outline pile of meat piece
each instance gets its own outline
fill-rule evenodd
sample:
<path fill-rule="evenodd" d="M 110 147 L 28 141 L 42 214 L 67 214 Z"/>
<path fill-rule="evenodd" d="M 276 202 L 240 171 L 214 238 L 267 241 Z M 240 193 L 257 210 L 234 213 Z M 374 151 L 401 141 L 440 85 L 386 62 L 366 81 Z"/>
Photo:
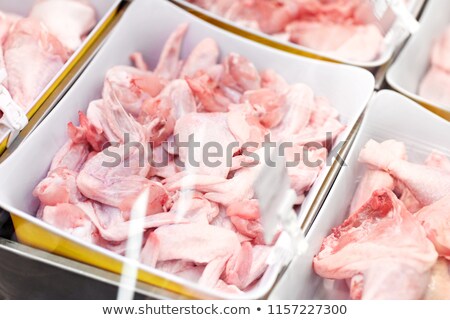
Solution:
<path fill-rule="evenodd" d="M 51 80 L 55 76 L 75 50 L 79 47 L 83 39 L 96 24 L 96 11 L 87 0 L 37 0 L 27 17 L 20 16 L 8 13 L 0 12 L 0 69 L 6 69 L 7 77 L 1 84 L 7 88 L 15 102 L 26 111 L 28 111 L 34 99 L 38 97 Z"/>
<path fill-rule="evenodd" d="M 350 289 L 350 294 L 353 299 L 450 299 L 450 160 L 441 154 L 434 152 L 426 159 L 425 164 L 417 164 L 408 161 L 404 143 L 391 140 L 380 143 L 370 140 L 360 154 L 359 161 L 367 165 L 367 169 L 359 185 L 352 203 L 349 217 L 324 240 L 320 251 L 314 259 L 314 269 L 322 278 L 346 280 Z"/>
<path fill-rule="evenodd" d="M 448 26 L 443 33 L 434 44 L 431 54 L 431 66 L 421 83 L 419 90 L 419 95 L 445 107 L 450 111 L 450 26 Z"/>
<path fill-rule="evenodd" d="M 264 162 L 248 165 L 251 158 L 243 152 L 243 143 L 253 142 L 252 154 L 261 154 L 265 134 L 271 133 L 273 141 L 294 143 L 285 152 L 287 158 L 308 154 L 309 161 L 319 161 L 321 165 L 309 167 L 301 161 L 288 169 L 293 188 L 297 193 L 297 204 L 301 204 L 320 172 L 327 156 L 327 132 L 334 138 L 345 129 L 338 119 L 338 113 L 325 98 L 315 96 L 311 88 L 301 83 L 289 84 L 273 70 L 258 71 L 248 59 L 236 53 L 229 53 L 219 62 L 219 47 L 213 39 L 207 38 L 200 42 L 185 60 L 180 60 L 180 51 L 188 25 L 180 25 L 169 38 L 156 67 L 150 71 L 141 53 L 130 56 L 136 67 L 116 65 L 107 72 L 101 100 L 92 101 L 85 113 L 80 112 L 80 126 L 70 123 L 68 130 L 70 139 L 55 157 L 47 177 L 36 187 L 34 194 L 41 202 L 37 217 L 83 239 L 122 254 L 128 237 L 133 204 L 143 190 L 149 190 L 150 195 L 145 219 L 139 232 L 144 231 L 145 244 L 142 248 L 141 260 L 144 264 L 179 276 L 208 287 L 234 293 L 250 290 L 267 268 L 266 261 L 273 243 L 265 243 L 260 218 L 258 201 L 254 197 L 253 184 Z M 224 155 L 214 158 L 220 165 L 208 165 L 204 159 L 203 146 L 212 142 L 221 146 Z M 192 151 L 186 148 L 173 148 L 167 141 L 187 142 L 191 134 L 200 146 Z M 224 150 L 231 150 L 230 158 L 226 157 Z M 159 165 L 164 158 L 168 161 L 164 166 Z M 314 148 L 308 142 L 316 142 Z M 127 142 L 125 134 L 131 136 Z"/>
<path fill-rule="evenodd" d="M 366 0 L 234 0 L 188 0 L 203 8 L 246 27 L 272 35 L 280 39 L 288 41 L 349 60 L 362 62 L 374 60 L 379 54 L 383 48 L 383 36 L 375 25 L 369 22 L 368 15 L 370 8 Z"/>

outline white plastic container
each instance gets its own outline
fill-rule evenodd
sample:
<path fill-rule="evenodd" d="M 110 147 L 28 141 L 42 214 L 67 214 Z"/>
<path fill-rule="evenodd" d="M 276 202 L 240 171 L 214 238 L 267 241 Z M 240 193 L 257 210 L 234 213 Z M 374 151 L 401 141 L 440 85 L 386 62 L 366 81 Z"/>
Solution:
<path fill-rule="evenodd" d="M 121 0 L 90 0 L 91 3 L 96 10 L 98 22 L 96 26 L 84 40 L 80 46 L 72 55 L 61 70 L 57 73 L 38 97 L 31 104 L 26 112 L 30 118 L 37 110 L 42 103 L 41 99 L 50 93 L 54 90 L 58 79 L 68 72 L 70 66 L 71 66 L 78 60 L 79 60 L 87 44 L 91 42 L 93 38 L 101 29 L 107 21 L 113 14 L 120 4 Z M 18 14 L 26 17 L 30 12 L 36 0 L 22 0 L 18 1 L 4 0 L 0 0 L 0 11 Z M 6 145 L 10 131 L 0 130 L 0 156 Z"/>
<path fill-rule="evenodd" d="M 364 146 L 371 138 L 380 142 L 389 139 L 396 139 L 405 143 L 407 147 L 408 157 L 413 162 L 422 163 L 433 149 L 450 156 L 450 142 L 448 138 L 450 130 L 450 124 L 434 114 L 426 110 L 411 100 L 393 91 L 385 90 L 376 94 L 371 102 L 356 138 L 346 160 L 346 165 L 341 170 L 332 188 L 306 238 L 309 247 L 307 253 L 292 263 L 271 294 L 270 299 L 348 299 L 348 289 L 343 281 L 324 280 L 315 273 L 312 267 L 313 258 L 319 252 L 323 239 L 330 234 L 331 229 L 339 225 L 347 218 L 350 205 L 361 177 L 366 169 L 366 165 L 358 163 L 358 156 Z"/>
<path fill-rule="evenodd" d="M 58 150 L 68 139 L 66 132 L 67 123 L 71 121 L 78 122 L 78 111 L 86 109 L 90 101 L 100 97 L 106 70 L 118 64 L 129 64 L 129 54 L 140 50 L 151 67 L 155 66 L 167 37 L 181 23 L 189 23 L 189 28 L 182 50 L 182 56 L 186 57 L 196 44 L 205 37 L 213 37 L 220 46 L 222 55 L 232 52 L 237 52 L 249 58 L 260 69 L 271 68 L 278 72 L 290 82 L 303 82 L 312 87 L 316 95 L 328 97 L 334 106 L 341 114 L 341 119 L 349 127 L 337 140 L 346 140 L 350 132 L 372 95 L 374 86 L 374 78 L 368 71 L 353 67 L 316 61 L 285 53 L 242 38 L 215 27 L 191 15 L 165 0 L 134 0 L 104 45 L 78 80 L 52 112 L 18 149 L 0 167 L 0 205 L 13 214 L 18 240 L 119 273 L 122 269 L 123 257 L 99 247 L 85 243 L 33 217 L 38 205 L 38 200 L 32 196 L 33 189 L 46 175 L 53 157 Z M 275 264 L 269 268 L 257 287 L 246 294 L 241 296 L 220 293 L 148 267 L 140 266 L 145 273 L 141 280 L 193 297 L 236 298 L 258 299 L 266 295 L 273 285 L 281 267 Z M 305 215 L 328 173 L 329 167 L 324 170 L 309 194 L 301 209 L 300 218 Z"/>
<path fill-rule="evenodd" d="M 421 26 L 420 30 L 412 36 L 405 46 L 403 50 L 389 70 L 387 74 L 387 79 L 388 83 L 392 88 L 426 106 L 433 107 L 438 109 L 447 111 L 447 117 L 450 121 L 450 108 L 438 104 L 428 99 L 419 96 L 419 87 L 423 79 L 430 67 L 431 49 L 435 41 L 442 33 L 447 26 L 450 25 L 450 1 L 446 0 L 429 0 L 422 16 L 420 20 Z"/>
<path fill-rule="evenodd" d="M 286 51 L 293 50 L 296 52 L 300 51 L 302 55 L 311 56 L 320 59 L 331 60 L 336 62 L 348 64 L 361 67 L 368 69 L 374 69 L 383 65 L 390 60 L 399 43 L 396 41 L 388 43 L 380 54 L 372 61 L 363 62 L 344 59 L 332 53 L 327 53 L 290 42 L 278 38 L 248 27 L 243 26 L 191 3 L 186 0 L 170 0 L 179 4 L 193 12 L 197 12 L 207 18 L 210 22 L 215 23 L 218 21 L 220 25 L 225 27 L 230 26 L 235 32 L 247 37 L 251 37 L 257 41 L 274 46 Z M 426 0 L 409 0 L 408 9 L 416 16 L 420 11 L 425 1 Z"/>

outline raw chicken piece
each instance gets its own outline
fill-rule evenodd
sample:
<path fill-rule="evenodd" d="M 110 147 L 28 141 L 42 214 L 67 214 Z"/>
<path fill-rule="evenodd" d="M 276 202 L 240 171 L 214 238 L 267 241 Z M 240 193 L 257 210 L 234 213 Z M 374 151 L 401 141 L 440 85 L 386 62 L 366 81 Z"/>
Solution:
<path fill-rule="evenodd" d="M 10 31 L 19 20 L 23 18 L 23 17 L 14 14 L 6 13 L 0 11 L 0 47 L 4 44 L 7 38 Z"/>
<path fill-rule="evenodd" d="M 233 253 L 239 250 L 240 246 L 238 239 L 234 233 L 225 229 L 207 225 L 199 224 L 185 224 L 160 227 L 155 232 L 159 242 L 159 250 L 158 261 L 167 261 L 180 259 L 196 263 L 206 264 L 204 271 L 198 283 L 211 287 L 215 286 L 221 275 L 225 267 L 227 260 L 231 257 Z"/>
<path fill-rule="evenodd" d="M 181 260 L 170 260 L 172 261 L 157 262 L 156 268 L 162 271 L 182 277 L 193 282 L 198 283 L 199 280 L 204 272 L 205 266 L 199 265 L 194 264 L 194 263 Z"/>
<path fill-rule="evenodd" d="M 424 299 L 429 300 L 450 300 L 450 262 L 440 257 L 437 262 L 432 269 L 431 273 L 431 277 L 426 294 Z"/>
<path fill-rule="evenodd" d="M 244 219 L 251 220 L 255 220 L 260 218 L 259 208 L 259 204 L 258 200 L 254 199 L 251 200 L 233 203 L 232 205 L 228 206 L 226 211 L 228 216 L 231 217 L 236 216 Z"/>
<path fill-rule="evenodd" d="M 434 45 L 432 49 L 431 58 L 431 64 L 436 67 L 441 69 L 447 72 L 450 72 L 450 26 L 448 26 L 437 40 Z"/>
<path fill-rule="evenodd" d="M 431 66 L 422 81 L 419 88 L 419 94 L 424 97 L 432 101 L 445 107 L 450 108 L 450 94 L 448 89 L 450 85 L 450 27 L 449 25 L 433 45 L 431 53 Z"/>
<path fill-rule="evenodd" d="M 76 181 L 78 173 L 64 167 L 60 167 L 48 173 L 50 174 L 36 186 L 33 192 L 34 196 L 39 198 L 42 204 L 48 206 L 55 206 L 59 204 L 68 203 L 75 204 L 83 200 L 83 197 L 78 190 Z"/>
<path fill-rule="evenodd" d="M 401 200 L 409 212 L 414 213 L 418 211 L 423 208 L 423 206 L 414 196 L 408 188 L 404 187 L 403 186 L 403 190 L 401 193 L 400 202 Z"/>
<path fill-rule="evenodd" d="M 244 24 L 249 24 L 250 21 L 254 21 L 258 28 L 263 32 L 271 34 L 281 32 L 286 28 L 287 24 L 295 19 L 299 13 L 302 5 L 299 1 L 274 1 L 260 0 L 258 1 L 235 1 L 233 5 L 228 9 L 224 16 L 228 19 L 235 21 L 245 21 Z"/>
<path fill-rule="evenodd" d="M 425 232 L 418 221 L 411 215 L 391 191 L 383 189 L 375 192 L 370 200 L 341 225 L 333 230 L 331 235 L 325 238 L 320 251 L 314 259 L 314 270 L 322 277 L 334 279 L 350 279 L 356 276 L 364 278 L 352 285 L 352 297 L 364 299 L 421 299 L 425 292 L 429 277 L 429 273 L 437 258 L 437 254 L 432 244 L 426 237 Z"/>
<path fill-rule="evenodd" d="M 181 117 L 189 113 L 196 112 L 196 103 L 193 95 L 186 81 L 182 80 L 174 80 L 168 84 L 156 98 L 148 100 L 142 106 L 142 115 L 138 118 L 139 122 L 143 124 L 150 142 L 151 142 L 156 146 L 165 141 L 174 133 L 175 122 Z"/>
<path fill-rule="evenodd" d="M 45 24 L 51 34 L 52 34 L 67 48 L 69 52 L 73 52 L 81 45 L 83 37 L 96 25 L 96 13 L 94 8 L 85 0 L 38 0 L 31 12 L 29 16 L 40 21 Z"/>
<path fill-rule="evenodd" d="M 394 180 L 389 174 L 383 171 L 377 170 L 367 170 L 358 186 L 358 189 L 357 189 L 351 205 L 350 212 L 351 214 L 357 210 L 370 199 L 374 191 L 384 188 L 393 191 L 395 186 Z"/>
<path fill-rule="evenodd" d="M 28 18 L 17 22 L 11 31 L 5 44 L 4 49 L 5 62 L 8 74 L 8 85 L 9 91 L 15 102 L 25 109 L 29 107 L 35 98 L 40 94 L 50 81 L 64 65 L 68 58 L 67 52 L 57 38 L 50 34 L 44 25 L 36 20 Z"/>
<path fill-rule="evenodd" d="M 209 224 L 218 216 L 219 212 L 219 206 L 216 204 L 205 199 L 201 194 L 188 191 L 181 191 L 177 200 L 172 207 L 170 212 L 174 213 L 178 218 L 188 220 L 192 223 L 201 224 Z"/>
<path fill-rule="evenodd" d="M 163 261 L 176 260 L 180 259 L 197 263 L 206 264 L 218 258 L 229 258 L 232 254 L 240 249 L 240 244 L 234 232 L 221 228 L 213 226 L 201 224 L 179 224 L 157 228 L 155 232 L 160 244 L 158 261 Z"/>
<path fill-rule="evenodd" d="M 231 53 L 223 60 L 224 70 L 220 85 L 226 96 L 236 103 L 240 101 L 240 96 L 246 91 L 259 89 L 261 84 L 261 79 L 259 73 L 254 64 L 244 57 L 236 53 Z"/>
<path fill-rule="evenodd" d="M 219 280 L 214 288 L 222 292 L 232 294 L 242 294 L 243 292 L 233 285 L 229 285 L 225 282 L 219 279 Z"/>
<path fill-rule="evenodd" d="M 136 143 L 145 144 L 148 140 L 146 136 L 144 128 L 137 122 L 133 116 L 126 112 L 123 106 L 118 99 L 112 87 L 106 82 L 103 92 L 103 102 L 92 103 L 89 107 L 88 112 L 90 116 L 86 124 L 80 120 L 80 124 L 82 129 L 86 130 L 86 133 L 91 132 L 94 137 L 93 140 L 102 140 L 102 137 L 96 137 L 94 136 L 100 134 L 106 138 L 107 141 L 114 143 L 124 143 L 126 139 L 125 135 L 129 135 L 129 142 Z M 93 128 L 89 126 L 93 124 Z"/>
<path fill-rule="evenodd" d="M 214 40 L 210 38 L 206 38 L 199 43 L 192 51 L 188 58 L 187 58 L 181 71 L 180 77 L 183 78 L 187 76 L 190 77 L 194 76 L 198 71 L 207 70 L 212 67 L 216 64 L 219 58 L 219 49 L 217 44 Z"/>
<path fill-rule="evenodd" d="M 174 181 L 166 181 L 166 187 L 171 191 L 192 188 L 200 192 L 205 193 L 205 198 L 209 200 L 220 204 L 226 207 L 231 205 L 234 203 L 252 199 L 254 195 L 253 184 L 261 169 L 264 149 L 261 148 L 254 153 L 259 158 L 257 159 L 253 158 L 253 162 L 235 172 L 233 178 L 229 179 L 224 179 L 223 177 L 206 175 L 184 175 L 181 179 L 177 179 Z"/>
<path fill-rule="evenodd" d="M 285 103 L 283 107 L 283 118 L 277 127 L 273 128 L 272 133 L 278 141 L 289 141 L 292 135 L 299 133 L 307 126 L 310 120 L 312 110 L 314 109 L 314 94 L 310 87 L 303 84 L 296 84 L 291 86 L 290 86 L 285 95 Z"/>
<path fill-rule="evenodd" d="M 152 97 L 156 97 L 163 89 L 163 85 L 157 75 L 150 72 L 127 66 L 117 66 L 108 70 L 105 81 L 105 86 L 109 86 L 111 91 L 126 111 L 137 118 L 141 113 L 142 104 L 148 99 Z"/>
<path fill-rule="evenodd" d="M 253 284 L 257 280 L 263 275 L 266 270 L 268 266 L 267 261 L 272 250 L 272 247 L 263 245 L 256 245 L 253 247 L 252 258 L 253 258 L 250 269 L 245 286 L 246 288 Z"/>
<path fill-rule="evenodd" d="M 206 175 L 221 177 L 226 178 L 230 170 L 227 160 L 238 150 L 238 145 L 228 125 L 226 113 L 191 113 L 183 116 L 177 121 L 174 134 L 178 137 L 180 143 L 187 144 L 190 140 L 198 144 L 195 148 L 190 148 L 179 146 L 179 153 L 180 159 L 185 165 L 185 169 L 189 174 Z M 217 152 L 218 148 L 222 150 L 221 154 Z M 214 153 L 218 155 L 209 156 Z M 213 165 L 208 163 L 216 163 Z"/>
<path fill-rule="evenodd" d="M 367 8 L 366 1 L 354 0 L 341 0 L 337 1 L 321 0 L 284 0 L 280 1 L 266 0 L 251 0 L 247 1 L 231 0 L 210 1 L 200 0 L 189 0 L 199 6 L 234 22 L 243 27 L 266 33 L 284 41 L 289 41 L 327 53 L 332 53 L 340 57 L 357 61 L 370 61 L 376 58 L 383 48 L 383 35 L 367 16 Z"/>
<path fill-rule="evenodd" d="M 416 214 L 417 219 L 421 222 L 426 232 L 428 237 L 433 243 L 438 253 L 446 258 L 450 260 L 450 193 L 438 201 L 422 209 L 418 212 Z"/>
<path fill-rule="evenodd" d="M 250 151 L 253 149 L 258 149 L 263 141 L 268 131 L 260 122 L 258 111 L 250 104 L 246 103 L 247 104 L 233 105 L 229 105 L 229 111 L 227 115 L 227 121 L 229 129 L 239 143 L 240 146 L 244 146 L 245 143 L 251 143 L 255 146 L 247 146 L 246 150 Z"/>
<path fill-rule="evenodd" d="M 252 105 L 256 110 L 259 110 L 259 122 L 267 128 L 272 128 L 278 125 L 282 121 L 283 117 L 283 107 L 285 103 L 285 97 L 278 94 L 275 90 L 267 88 L 263 88 L 256 90 L 250 91 L 246 91 L 241 98 L 241 103 L 248 103 Z"/>
<path fill-rule="evenodd" d="M 428 158 L 426 159 L 425 164 L 432 167 L 439 168 L 446 171 L 450 173 L 450 159 L 443 155 L 443 154 L 436 152 L 432 152 Z"/>
<path fill-rule="evenodd" d="M 248 242 L 244 242 L 246 243 L 242 243 L 241 249 L 230 258 L 227 263 L 224 276 L 225 282 L 228 284 L 234 285 L 240 289 L 244 289 L 249 280 L 248 279 L 250 272 L 253 259 L 253 252 L 251 244 Z"/>
<path fill-rule="evenodd" d="M 312 111 L 309 125 L 313 128 L 320 128 L 324 126 L 328 122 L 332 119 L 338 120 L 339 116 L 339 112 L 334 108 L 332 107 L 330 102 L 327 98 L 323 97 L 315 97 L 315 107 Z"/>
<path fill-rule="evenodd" d="M 90 200 L 85 202 L 81 202 L 76 205 L 71 205 L 81 210 L 82 210 L 95 226 L 103 239 L 107 241 L 116 242 L 126 241 L 130 237 L 134 236 L 141 233 L 145 230 L 149 229 L 177 223 L 182 223 L 187 222 L 184 220 L 180 220 L 174 215 L 170 213 L 160 213 L 147 216 L 140 220 L 141 224 L 141 228 L 135 229 L 130 229 L 130 221 L 126 221 L 113 223 L 106 227 L 102 226 L 99 220 L 97 211 L 99 207 L 94 205 Z"/>
<path fill-rule="evenodd" d="M 297 196 L 296 205 L 300 205 L 304 201 L 305 195 L 309 190 L 317 178 L 322 169 L 325 165 L 328 153 L 325 148 L 315 149 L 317 148 L 308 148 L 304 146 L 294 146 L 290 148 L 286 148 L 283 150 L 287 166 L 287 170 L 290 180 L 292 189 L 296 192 Z"/>
<path fill-rule="evenodd" d="M 153 234 L 155 233 L 150 233 L 150 234 L 141 252 L 141 257 L 140 261 L 146 265 L 147 265 L 154 268 L 156 266 L 158 258 L 159 250 L 159 242 L 158 238 Z"/>
<path fill-rule="evenodd" d="M 79 172 L 86 161 L 88 157 L 89 153 L 89 146 L 84 143 L 77 144 L 72 141 L 68 141 L 58 152 L 55 156 L 50 167 L 50 172 L 58 168 L 65 168 L 71 170 L 75 172 Z"/>
<path fill-rule="evenodd" d="M 130 55 L 130 59 L 136 68 L 143 71 L 148 71 L 149 69 L 147 63 L 146 63 L 142 53 L 140 52 L 136 52 Z"/>
<path fill-rule="evenodd" d="M 8 81 L 7 74 L 6 65 L 4 57 L 4 50 L 3 46 L 11 30 L 14 26 L 22 17 L 14 14 L 4 13 L 0 11 L 0 69 L 3 69 L 5 73 L 5 77 L 1 83 L 6 89 L 8 86 Z M 4 114 L 0 109 L 0 120 Z"/>
<path fill-rule="evenodd" d="M 290 35 L 290 41 L 308 47 L 324 52 L 333 53 L 342 58 L 354 61 L 370 61 L 376 58 L 383 44 L 383 37 L 378 28 L 373 25 L 341 25 L 332 23 L 312 22 L 296 22 L 289 25 L 287 29 Z"/>
<path fill-rule="evenodd" d="M 379 170 L 372 170 L 368 169 L 364 175 L 359 185 L 352 202 L 350 212 L 351 214 L 357 210 L 370 199 L 374 191 L 385 188 L 393 191 L 395 187 L 394 179 L 386 172 Z M 405 160 L 407 159 L 406 146 L 402 143 L 392 140 L 387 140 L 381 144 L 383 147 L 385 152 L 389 154 L 390 159 L 395 160 L 393 159 Z M 404 197 L 408 196 L 405 193 Z"/>
<path fill-rule="evenodd" d="M 450 193 L 450 173 L 440 169 L 418 164 L 414 164 L 404 160 L 399 160 L 386 148 L 386 142 L 381 144 L 371 139 L 360 153 L 359 160 L 376 168 L 386 171 L 395 178 L 401 181 L 413 194 L 422 205 L 429 205 L 439 200 Z"/>
<path fill-rule="evenodd" d="M 420 85 L 419 91 L 419 95 L 434 102 L 442 105 L 450 109 L 450 92 L 448 89 L 450 86 L 450 71 L 446 71 L 438 67 L 432 66 L 422 81 Z"/>
<path fill-rule="evenodd" d="M 103 152 L 99 153 L 86 162 L 77 179 L 77 184 L 82 194 L 89 198 L 111 206 L 117 207 L 125 210 L 130 209 L 134 200 L 142 191 L 145 187 L 150 187 L 150 197 L 149 201 L 148 214 L 163 212 L 169 197 L 165 189 L 161 184 L 148 180 L 146 176 L 149 170 L 145 148 L 140 149 L 129 145 L 122 145 L 118 147 L 109 147 Z"/>
<path fill-rule="evenodd" d="M 265 70 L 260 74 L 261 78 L 261 87 L 273 90 L 279 94 L 282 94 L 288 89 L 289 85 L 284 78 L 275 72 L 274 70 L 268 69 L 269 70 Z"/>
<path fill-rule="evenodd" d="M 218 74 L 212 74 L 205 72 L 197 72 L 196 76 L 191 78 L 187 77 L 186 80 L 195 97 L 199 102 L 201 111 L 208 112 L 226 112 L 229 106 L 232 102 L 225 94 L 221 88 L 219 88 L 219 84 L 220 78 L 223 72 L 223 68 L 219 66 L 218 68 L 214 68 L 213 71 Z"/>
<path fill-rule="evenodd" d="M 166 43 L 161 54 L 159 62 L 154 71 L 154 73 L 163 79 L 169 81 L 175 79 L 180 74 L 182 62 L 180 60 L 181 45 L 188 28 L 188 24 L 182 24 L 171 34 Z"/>
<path fill-rule="evenodd" d="M 66 203 L 55 206 L 47 206 L 43 209 L 42 220 L 62 230 L 78 237 L 90 243 L 95 242 L 96 236 L 95 238 L 96 229 L 84 212 L 76 206 Z"/>

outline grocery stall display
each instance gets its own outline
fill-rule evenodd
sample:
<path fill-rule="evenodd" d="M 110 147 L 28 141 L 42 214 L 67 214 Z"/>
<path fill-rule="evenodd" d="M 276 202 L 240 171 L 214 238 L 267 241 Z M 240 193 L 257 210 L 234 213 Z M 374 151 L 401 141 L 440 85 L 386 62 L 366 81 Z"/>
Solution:
<path fill-rule="evenodd" d="M 75 60 L 79 58 L 81 52 L 120 2 L 116 1 L 107 2 L 95 0 L 25 0 L 23 1 L 0 1 L 0 65 L 2 101 L 0 108 L 0 154 L 4 150 L 7 142 L 11 143 L 20 130 L 26 126 L 28 120 L 37 110 L 43 102 L 42 99 L 53 90 L 64 73 L 73 67 Z"/>
<path fill-rule="evenodd" d="M 288 0 L 274 1 L 270 0 L 254 1 L 224 0 L 216 1 L 194 0 L 173 0 L 181 5 L 190 9 L 194 12 L 199 12 L 208 19 L 219 20 L 222 26 L 231 25 L 235 32 L 264 43 L 272 42 L 275 47 L 279 44 L 282 50 L 296 50 L 313 57 L 329 59 L 339 62 L 360 66 L 366 68 L 375 68 L 381 66 L 389 60 L 399 43 L 405 40 L 410 31 L 416 30 L 418 24 L 414 21 L 414 17 L 419 11 L 425 1 L 396 1 L 392 2 L 357 0 L 340 0 L 336 1 L 320 0 Z"/>
<path fill-rule="evenodd" d="M 150 197 L 143 230 L 149 230 L 140 260 L 152 267 L 176 274 L 203 285 L 221 290 L 236 292 L 248 290 L 264 273 L 271 243 L 265 243 L 260 219 L 259 205 L 252 186 L 264 162 L 248 166 L 254 159 L 246 155 L 245 144 L 254 144 L 255 152 L 262 153 L 265 136 L 278 143 L 292 142 L 292 148 L 285 149 L 286 155 L 300 155 L 321 163 L 311 168 L 302 162 L 287 170 L 297 197 L 295 204 L 300 205 L 324 166 L 328 153 L 326 146 L 328 133 L 330 147 L 346 127 L 339 120 L 339 113 L 326 98 L 315 96 L 313 90 L 303 83 L 289 84 L 273 70 L 258 71 L 250 60 L 232 51 L 219 62 L 220 47 L 212 38 L 204 38 L 192 51 L 185 60 L 180 60 L 179 53 L 189 25 L 180 25 L 169 37 L 156 68 L 150 72 L 140 52 L 133 55 L 140 68 L 116 66 L 107 71 L 102 98 L 91 102 L 85 114 L 80 111 L 80 125 L 69 124 L 69 140 L 55 156 L 47 177 L 35 188 L 34 195 L 42 201 L 37 217 L 65 231 L 122 254 L 128 237 L 131 205 L 145 188 L 150 188 Z M 205 149 L 192 151 L 179 145 L 187 143 L 190 136 L 200 143 L 200 148 L 209 143 L 218 143 L 223 151 L 236 144 L 230 154 L 216 159 L 221 165 L 212 167 L 205 159 Z M 153 167 L 148 163 L 142 166 L 139 158 L 144 156 L 138 149 L 131 149 L 129 156 L 121 152 L 126 147 L 136 143 L 145 146 L 145 159 L 151 153 L 160 159 L 170 159 L 163 168 Z M 104 167 L 114 152 L 123 156 L 116 168 Z M 178 151 L 165 150 L 163 142 L 179 137 Z M 198 166 L 189 160 L 192 156 L 198 161 Z M 130 134 L 130 143 L 125 140 L 125 134 Z M 233 165 L 227 166 L 227 156 Z"/>
<path fill-rule="evenodd" d="M 145 229 L 138 279 L 188 296 L 232 298 L 261 298 L 272 288 L 283 262 L 276 259 L 267 263 L 271 245 L 279 246 L 278 241 L 265 243 L 252 187 L 260 167 L 245 167 L 248 160 L 239 145 L 248 142 L 256 142 L 255 153 L 268 132 L 276 142 L 294 141 L 293 151 L 302 150 L 305 144 L 316 142 L 306 150 L 312 161 L 317 159 L 330 162 L 310 169 L 301 164 L 288 170 L 299 206 L 299 227 L 327 176 L 333 159 L 326 148 L 339 148 L 346 139 L 373 93 L 374 77 L 366 70 L 307 59 L 272 49 L 233 35 L 208 24 L 165 1 L 136 0 L 132 3 L 104 45 L 78 80 L 44 121 L 0 168 L 0 178 L 15 185 L 0 191 L 0 204 L 11 213 L 20 241 L 120 273 L 127 258 L 123 256 L 133 218 L 133 204 L 143 190 L 149 190 L 148 207 L 139 233 Z M 179 135 L 181 141 L 192 134 L 202 144 L 218 142 L 223 146 L 233 145 L 231 166 L 191 165 L 188 159 L 191 154 L 173 150 L 164 143 Z M 153 143 L 153 161 L 168 158 L 169 164 L 159 168 L 141 160 L 151 153 L 146 149 L 149 142 Z M 131 153 L 112 167 L 101 165 L 113 159 L 107 155 L 120 154 L 130 145 Z M 19 183 L 11 175 L 27 167 L 26 181 Z M 45 151 L 30 157 L 44 141 L 51 141 Z M 141 27 L 150 23 L 160 25 L 158 29 Z M 193 155 L 196 160 L 203 158 L 196 150 Z M 185 165 L 183 171 L 177 163 L 180 159 Z M 33 158 L 33 166 L 25 164 Z M 127 143 L 125 133 L 130 133 Z"/>

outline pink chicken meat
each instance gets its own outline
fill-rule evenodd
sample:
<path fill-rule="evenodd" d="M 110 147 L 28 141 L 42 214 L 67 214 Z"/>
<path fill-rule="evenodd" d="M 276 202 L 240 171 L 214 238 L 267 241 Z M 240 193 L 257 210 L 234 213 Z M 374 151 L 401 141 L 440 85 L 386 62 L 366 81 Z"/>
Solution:
<path fill-rule="evenodd" d="M 22 17 L 7 13 L 0 12 L 0 68 L 6 69 L 7 79 L 2 83 L 9 91 L 16 103 L 26 111 L 31 107 L 33 102 L 42 92 L 53 78 L 62 68 L 69 58 L 81 44 L 83 40 L 96 24 L 96 12 L 89 0 L 37 0 L 27 17 Z"/>
<path fill-rule="evenodd" d="M 423 97 L 428 99 L 444 107 L 448 110 L 450 110 L 450 46 L 450 26 L 448 26 L 435 42 L 432 49 L 431 56 L 431 66 L 422 81 L 419 88 L 419 94 Z"/>
<path fill-rule="evenodd" d="M 314 270 L 321 276 L 327 278 L 352 280 L 351 294 L 352 298 L 367 299 L 418 299 L 423 297 L 429 278 L 430 271 L 438 256 L 431 242 L 426 237 L 426 233 L 419 223 L 396 197 L 392 192 L 384 189 L 375 192 L 365 205 L 352 215 L 339 227 L 333 230 L 333 233 L 324 240 L 320 253 L 314 259 Z"/>
<path fill-rule="evenodd" d="M 449 159 L 441 153 L 434 151 L 426 159 L 424 164 L 408 162 L 405 143 L 389 140 L 379 143 L 370 139 L 360 153 L 359 161 L 368 165 L 352 201 L 349 218 L 338 227 L 332 230 L 332 234 L 325 238 L 322 247 L 314 260 L 314 270 L 322 277 L 334 279 L 346 279 L 349 286 L 350 296 L 355 299 L 449 299 L 448 290 L 450 283 L 448 264 L 450 244 L 449 233 L 450 191 L 448 187 Z"/>
<path fill-rule="evenodd" d="M 332 54 L 341 58 L 357 62 L 374 60 L 383 51 L 383 36 L 378 28 L 366 17 L 367 3 L 362 0 L 340 0 L 336 1 L 322 0 L 250 0 L 246 1 L 234 0 L 207 1 L 203 0 L 188 0 L 188 1 L 224 18 L 232 21 L 241 26 L 265 33 L 279 39 L 292 42 L 313 49 L 322 53 Z"/>
<path fill-rule="evenodd" d="M 301 83 L 289 84 L 274 70 L 259 70 L 249 59 L 237 53 L 231 53 L 220 58 L 220 49 L 214 39 L 207 38 L 199 42 L 184 61 L 179 57 L 188 25 L 180 25 L 167 40 L 156 66 L 148 65 L 145 53 L 133 52 L 129 58 L 136 66 L 115 66 L 107 71 L 100 99 L 92 101 L 85 112 L 79 112 L 79 124 L 68 123 L 69 140 L 55 156 L 47 176 L 35 187 L 34 194 L 40 201 L 39 218 L 85 240 L 123 255 L 128 237 L 144 231 L 140 260 L 147 267 L 158 269 L 226 293 L 240 294 L 254 288 L 268 267 L 267 260 L 274 243 L 265 243 L 258 202 L 255 198 L 253 184 L 262 166 L 249 155 L 250 150 L 263 160 L 264 152 L 262 145 L 267 134 L 279 142 L 291 142 L 293 147 L 286 149 L 286 158 L 291 161 L 299 154 L 319 163 L 311 168 L 301 161 L 288 169 L 291 185 L 297 194 L 297 204 L 301 204 L 323 168 L 328 152 L 323 138 L 329 130 L 335 139 L 345 127 L 339 120 L 339 114 L 325 97 L 316 97 L 311 87 Z M 136 199 L 144 190 L 149 192 L 145 215 L 140 221 L 140 227 L 128 234 L 133 217 L 132 209 Z M 198 147 L 191 149 L 184 146 L 191 136 Z M 314 147 L 305 146 L 306 142 L 316 142 Z"/>

